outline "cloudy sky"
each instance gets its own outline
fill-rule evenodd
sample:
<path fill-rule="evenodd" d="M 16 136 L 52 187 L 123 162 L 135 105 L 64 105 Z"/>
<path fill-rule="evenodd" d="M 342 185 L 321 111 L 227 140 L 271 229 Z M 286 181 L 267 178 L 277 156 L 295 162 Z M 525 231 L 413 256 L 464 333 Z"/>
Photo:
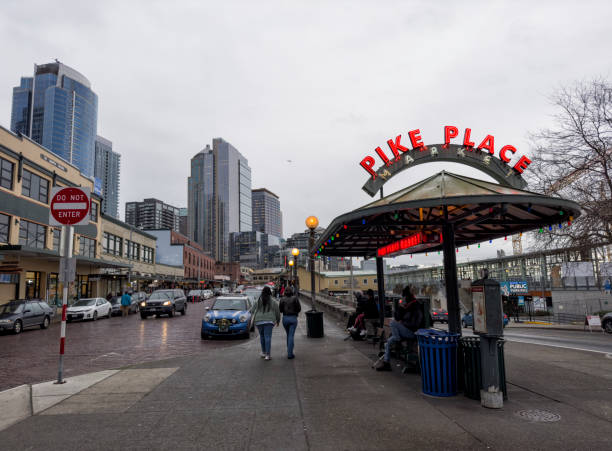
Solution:
<path fill-rule="evenodd" d="M 177 206 L 186 206 L 189 159 L 215 137 L 223 137 L 241 151 L 252 168 L 253 188 L 266 187 L 280 196 L 284 219 L 284 236 L 304 229 L 304 218 L 315 213 L 324 227 L 336 216 L 371 201 L 361 188 L 368 176 L 357 163 L 391 138 L 419 127 L 426 143 L 441 143 L 443 126 L 471 127 L 476 140 L 492 133 L 499 144 L 512 144 L 528 155 L 527 132 L 551 125 L 553 109 L 547 97 L 558 87 L 579 80 L 612 76 L 611 44 L 612 7 L 609 1 L 446 1 L 258 1 L 106 1 L 102 2 L 3 0 L 0 18 L 0 37 L 3 53 L 0 81 L 0 124 L 9 128 L 12 89 L 23 75 L 31 76 L 34 63 L 43 64 L 56 58 L 87 76 L 99 98 L 98 133 L 111 140 L 122 157 L 120 215 L 126 202 L 154 196 Z M 443 168 L 419 166 L 418 170 L 406 171 L 387 184 L 385 193 L 393 192 Z M 459 253 L 458 260 L 483 258 L 512 247 L 504 241 Z M 429 264 L 437 262 L 434 256 L 401 260 Z M 465 168 L 445 166 L 447 170 L 484 177 Z"/>

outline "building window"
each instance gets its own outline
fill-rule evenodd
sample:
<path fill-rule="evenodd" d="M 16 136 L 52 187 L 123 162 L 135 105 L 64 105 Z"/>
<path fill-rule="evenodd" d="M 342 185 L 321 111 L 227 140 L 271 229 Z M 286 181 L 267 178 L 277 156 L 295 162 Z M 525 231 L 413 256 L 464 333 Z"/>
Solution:
<path fill-rule="evenodd" d="M 122 238 L 109 233 L 105 232 L 103 236 L 103 248 L 104 252 L 109 254 L 118 256 L 122 256 Z"/>
<path fill-rule="evenodd" d="M 98 218 L 98 204 L 95 202 L 91 201 L 90 214 L 90 220 L 94 222 L 97 222 Z"/>
<path fill-rule="evenodd" d="M 363 284 L 366 285 L 368 284 L 368 280 L 367 279 L 363 279 Z"/>
<path fill-rule="evenodd" d="M 125 242 L 125 254 L 126 258 L 136 260 L 138 260 L 140 256 L 140 245 L 137 243 L 127 240 Z"/>
<path fill-rule="evenodd" d="M 27 221 L 22 219 L 20 222 L 19 243 L 23 246 L 44 249 L 46 241 L 46 227 L 42 225 Z"/>
<path fill-rule="evenodd" d="M 52 233 L 53 235 L 53 250 L 59 252 L 61 237 L 61 229 L 53 229 Z"/>
<path fill-rule="evenodd" d="M 14 163 L 11 162 L 0 157 L 0 186 L 4 188 L 11 189 L 13 188 L 13 175 Z"/>
<path fill-rule="evenodd" d="M 146 262 L 147 263 L 153 263 L 153 251 L 152 247 L 142 246 L 142 261 Z"/>
<path fill-rule="evenodd" d="M 334 281 L 335 286 L 336 285 L 338 285 L 338 281 L 336 278 Z"/>
<path fill-rule="evenodd" d="M 9 243 L 10 221 L 11 217 L 7 215 L 3 214 L 0 214 L 0 243 Z"/>
<path fill-rule="evenodd" d="M 48 203 L 48 192 L 49 182 L 45 179 L 25 169 L 24 168 L 22 179 L 22 194 L 33 199 L 44 203 Z"/>
<path fill-rule="evenodd" d="M 95 248 L 96 242 L 94 239 L 88 238 L 84 236 L 80 236 L 79 251 L 79 255 L 91 258 L 95 258 Z"/>
<path fill-rule="evenodd" d="M 344 279 L 343 282 L 344 285 L 348 285 L 348 280 L 346 279 Z"/>

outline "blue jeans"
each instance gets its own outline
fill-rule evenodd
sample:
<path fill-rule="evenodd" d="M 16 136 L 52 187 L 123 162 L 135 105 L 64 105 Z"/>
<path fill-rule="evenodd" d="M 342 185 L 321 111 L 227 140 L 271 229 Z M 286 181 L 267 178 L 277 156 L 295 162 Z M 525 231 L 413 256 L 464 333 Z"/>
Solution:
<path fill-rule="evenodd" d="M 258 324 L 257 327 L 259 331 L 262 354 L 263 353 L 267 355 L 270 355 L 271 345 L 271 341 L 272 333 L 274 325 L 272 324 Z"/>
<path fill-rule="evenodd" d="M 403 339 L 407 339 L 414 338 L 416 334 L 406 327 L 400 322 L 396 321 L 391 321 L 390 326 L 392 335 L 387 341 L 385 345 L 385 350 L 384 359 L 385 363 L 390 361 L 390 353 L 391 347 L 395 342 L 399 342 Z"/>
<path fill-rule="evenodd" d="M 297 327 L 298 321 L 297 316 L 293 315 L 284 315 L 282 320 L 287 336 L 287 351 L 288 357 L 293 357 L 294 341 L 294 335 Z"/>

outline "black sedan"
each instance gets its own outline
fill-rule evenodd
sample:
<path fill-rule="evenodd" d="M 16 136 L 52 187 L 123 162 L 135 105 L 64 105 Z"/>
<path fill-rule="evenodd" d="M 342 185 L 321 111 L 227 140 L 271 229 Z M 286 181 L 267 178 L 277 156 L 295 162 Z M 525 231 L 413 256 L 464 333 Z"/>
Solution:
<path fill-rule="evenodd" d="M 0 331 L 11 331 L 15 334 L 21 333 L 24 328 L 40 326 L 43 330 L 50 326 L 49 325 L 54 314 L 54 310 L 49 305 L 42 301 L 34 300 L 14 300 L 6 304 L 0 305 Z"/>

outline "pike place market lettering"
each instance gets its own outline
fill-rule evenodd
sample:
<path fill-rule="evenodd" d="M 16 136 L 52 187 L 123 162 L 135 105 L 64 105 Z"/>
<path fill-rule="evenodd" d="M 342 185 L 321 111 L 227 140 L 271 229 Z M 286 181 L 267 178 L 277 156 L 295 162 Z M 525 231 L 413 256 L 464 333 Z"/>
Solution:
<path fill-rule="evenodd" d="M 362 189 L 367 192 L 370 196 L 374 196 L 390 178 L 405 169 L 425 163 L 440 161 L 454 162 L 467 165 L 480 170 L 492 177 L 501 185 L 517 189 L 523 189 L 528 185 L 521 175 L 531 162 L 526 156 L 518 154 L 517 149 L 511 145 L 503 145 L 496 151 L 494 135 L 487 134 L 478 145 L 472 139 L 472 129 L 466 128 L 463 132 L 461 144 L 453 144 L 452 141 L 460 137 L 458 127 L 450 126 L 444 126 L 444 140 L 443 144 L 425 145 L 419 129 L 411 130 L 403 144 L 401 134 L 387 141 L 388 151 L 383 150 L 380 146 L 375 149 L 376 156 L 382 161 L 383 165 L 375 171 L 376 158 L 370 154 L 361 159 L 360 166 L 371 176 Z M 510 163 L 514 157 L 514 164 Z"/>

